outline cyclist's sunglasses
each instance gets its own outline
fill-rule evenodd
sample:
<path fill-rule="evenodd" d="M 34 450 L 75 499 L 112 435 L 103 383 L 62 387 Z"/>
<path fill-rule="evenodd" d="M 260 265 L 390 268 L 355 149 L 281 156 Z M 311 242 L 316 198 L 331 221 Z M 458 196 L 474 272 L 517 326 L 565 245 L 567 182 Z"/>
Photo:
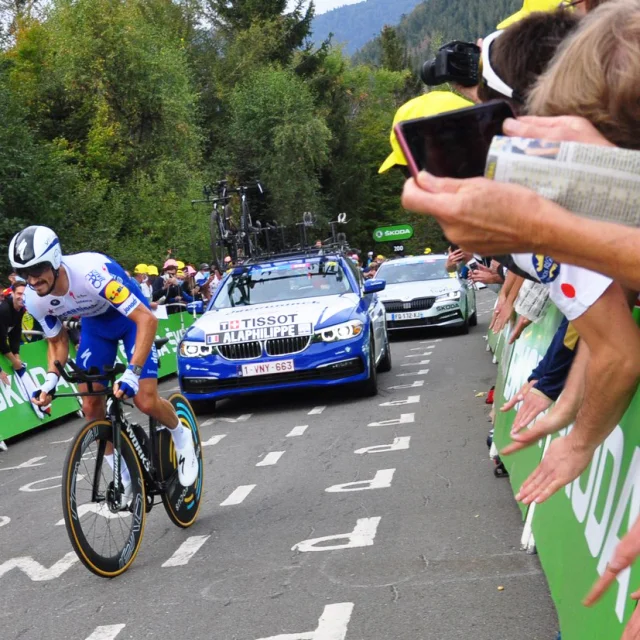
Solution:
<path fill-rule="evenodd" d="M 37 278 L 41 277 L 46 271 L 52 268 L 52 265 L 48 262 L 44 262 L 29 267 L 16 269 L 16 274 L 20 277 L 25 280 L 30 277 Z"/>

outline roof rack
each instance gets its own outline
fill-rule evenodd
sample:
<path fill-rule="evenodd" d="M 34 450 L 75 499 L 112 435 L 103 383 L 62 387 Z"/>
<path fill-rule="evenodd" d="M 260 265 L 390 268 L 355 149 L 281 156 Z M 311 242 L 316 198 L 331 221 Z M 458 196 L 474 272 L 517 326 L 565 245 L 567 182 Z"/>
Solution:
<path fill-rule="evenodd" d="M 243 265 L 253 265 L 269 261 L 273 262 L 290 260 L 298 257 L 305 258 L 336 256 L 345 256 L 349 249 L 348 245 L 344 243 L 323 243 L 321 247 L 292 248 L 291 250 L 271 253 L 263 253 L 249 258 L 243 261 Z"/>

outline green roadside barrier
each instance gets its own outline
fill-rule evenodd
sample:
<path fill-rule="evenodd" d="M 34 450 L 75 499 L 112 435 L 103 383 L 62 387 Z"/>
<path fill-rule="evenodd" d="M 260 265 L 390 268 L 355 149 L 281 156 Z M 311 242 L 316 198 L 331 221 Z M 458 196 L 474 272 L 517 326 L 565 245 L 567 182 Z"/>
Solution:
<path fill-rule="evenodd" d="M 600 603 L 589 610 L 580 603 L 594 582 L 604 571 L 618 542 L 640 514 L 640 391 L 635 397 L 619 425 L 595 453 L 591 465 L 579 478 L 546 502 L 528 509 L 521 506 L 523 516 L 532 528 L 536 546 L 558 613 L 563 640 L 615 640 L 620 637 L 636 604 L 628 596 L 640 586 L 640 562 L 636 562 L 630 570 L 621 574 Z M 499 358 L 498 382 L 495 394 L 496 420 L 494 438 L 499 451 L 510 441 L 509 432 L 517 411 L 501 414 L 498 408 L 520 388 L 546 350 L 561 319 L 559 312 L 553 306 L 542 321 L 528 328 L 512 348 L 502 346 Z M 510 480 L 515 493 L 541 460 L 547 441 L 502 459 L 510 475 Z M 504 337 L 492 336 L 497 349 Z"/>
<path fill-rule="evenodd" d="M 12 385 L 8 386 L 0 383 L 0 440 L 4 440 L 66 415 L 74 414 L 80 407 L 77 398 L 59 398 L 53 402 L 50 415 L 40 419 L 34 411 L 29 400 L 16 379 L 16 375 L 10 375 Z M 177 372 L 177 351 L 179 342 L 186 329 L 194 323 L 194 317 L 184 311 L 183 313 L 169 315 L 166 320 L 160 320 L 157 335 L 162 338 L 167 337 L 169 341 L 160 352 L 161 361 L 160 378 Z M 21 359 L 27 364 L 27 373 L 37 386 L 43 383 L 47 372 L 47 346 L 44 340 L 23 345 L 20 350 Z M 61 379 L 59 388 L 61 393 L 69 392 L 72 388 Z M 0 363 L 5 371 L 11 371 L 10 363 L 0 355 Z M 124 352 L 121 346 L 118 359 L 123 359 Z M 75 357 L 75 350 L 71 344 L 71 358 Z"/>

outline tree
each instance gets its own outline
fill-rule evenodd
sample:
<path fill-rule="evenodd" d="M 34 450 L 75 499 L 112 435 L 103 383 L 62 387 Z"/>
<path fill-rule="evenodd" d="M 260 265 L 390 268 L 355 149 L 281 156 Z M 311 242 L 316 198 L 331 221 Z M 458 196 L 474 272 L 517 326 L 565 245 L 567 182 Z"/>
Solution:
<path fill-rule="evenodd" d="M 274 68 L 264 68 L 250 75 L 231 95 L 230 104 L 232 116 L 229 128 L 228 147 L 237 177 L 242 180 L 259 178 L 268 186 L 270 209 L 279 222 L 297 221 L 304 210 L 317 212 L 320 205 L 318 173 L 328 159 L 331 134 L 324 119 L 316 113 L 313 96 L 306 85 L 293 71 Z"/>
<path fill-rule="evenodd" d="M 386 25 L 382 30 L 380 35 L 381 53 L 381 66 L 390 71 L 401 71 L 405 69 L 407 65 L 407 59 L 406 48 L 393 27 Z"/>

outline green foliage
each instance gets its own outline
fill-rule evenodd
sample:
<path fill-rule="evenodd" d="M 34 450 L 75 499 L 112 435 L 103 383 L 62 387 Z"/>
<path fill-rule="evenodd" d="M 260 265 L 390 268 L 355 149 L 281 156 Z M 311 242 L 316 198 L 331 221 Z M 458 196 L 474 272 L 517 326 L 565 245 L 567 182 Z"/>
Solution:
<path fill-rule="evenodd" d="M 374 247 L 371 232 L 380 225 L 409 222 L 417 229 L 408 250 L 421 253 L 426 245 L 439 251 L 445 244 L 434 220 L 404 212 L 399 201 L 404 176 L 396 169 L 379 176 L 378 169 L 390 151 L 389 136 L 394 113 L 401 104 L 422 90 L 411 68 L 413 57 L 445 38 L 478 36 L 510 11 L 514 2 L 497 0 L 470 7 L 457 0 L 430 0 L 429 26 L 411 14 L 398 28 L 385 27 L 370 65 L 363 54 L 353 61 L 319 32 L 320 47 L 310 44 L 313 4 L 283 0 L 52 0 L 36 12 L 36 3 L 24 0 L 25 9 L 3 17 L 0 38 L 0 246 L 6 247 L 12 234 L 27 224 L 48 224 L 60 234 L 65 252 L 93 250 L 106 252 L 129 267 L 141 262 L 159 264 L 168 252 L 194 263 L 209 258 L 208 210 L 191 206 L 191 200 L 200 197 L 202 185 L 227 177 L 231 182 L 259 178 L 268 190 L 259 212 L 266 221 L 296 222 L 303 211 L 312 211 L 321 220 L 334 219 L 337 213 L 345 211 L 350 221 L 347 231 L 351 243 L 365 251 Z M 369 15 L 376 14 L 376 31 L 416 3 L 370 0 L 344 9 L 356 12 L 350 24 L 366 35 Z M 5 250 L 0 253 L 0 273 L 7 270 Z M 389 20 L 390 7 L 398 14 Z M 388 254 L 387 246 L 375 250 Z"/>
<path fill-rule="evenodd" d="M 303 211 L 317 211 L 319 191 L 318 172 L 328 159 L 331 134 L 324 119 L 315 114 L 313 97 L 308 87 L 293 71 L 273 68 L 264 68 L 250 75 L 230 96 L 231 118 L 228 134 L 228 143 L 236 173 L 243 179 L 260 177 L 268 186 L 271 207 L 281 221 L 290 222 L 300 219 Z"/>

